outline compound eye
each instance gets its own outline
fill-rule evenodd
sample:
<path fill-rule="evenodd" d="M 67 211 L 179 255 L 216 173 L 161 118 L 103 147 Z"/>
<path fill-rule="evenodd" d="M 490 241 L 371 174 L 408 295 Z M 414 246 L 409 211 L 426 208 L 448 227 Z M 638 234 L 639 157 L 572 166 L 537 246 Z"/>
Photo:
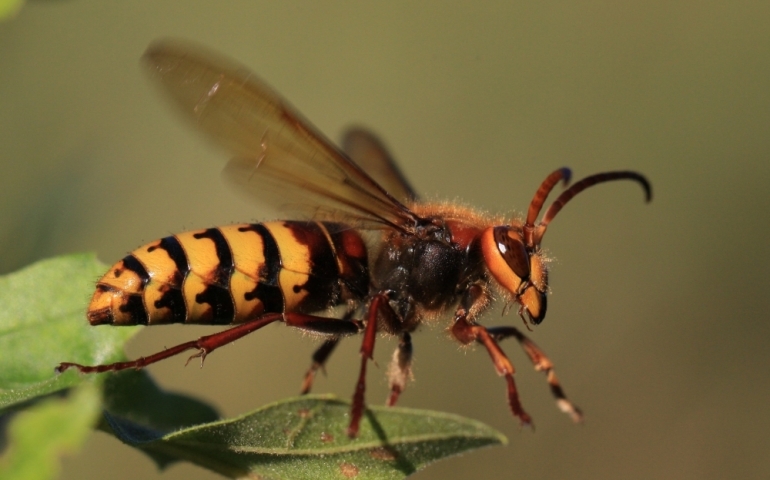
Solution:
<path fill-rule="evenodd" d="M 522 238 L 518 234 L 507 227 L 494 227 L 494 239 L 498 250 L 503 258 L 514 273 L 522 280 L 527 280 L 530 275 L 530 258 Z"/>

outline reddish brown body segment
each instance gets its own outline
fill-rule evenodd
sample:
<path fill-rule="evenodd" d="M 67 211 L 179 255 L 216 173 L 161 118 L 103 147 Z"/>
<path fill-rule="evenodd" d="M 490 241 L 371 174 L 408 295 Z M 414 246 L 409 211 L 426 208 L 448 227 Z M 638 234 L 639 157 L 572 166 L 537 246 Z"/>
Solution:
<path fill-rule="evenodd" d="M 197 127 L 234 156 L 224 174 L 237 188 L 278 205 L 293 204 L 308 218 L 323 218 L 330 221 L 279 221 L 211 228 L 166 237 L 137 249 L 116 264 L 99 281 L 87 313 L 89 323 L 119 325 L 183 323 L 233 325 L 227 329 L 133 361 L 91 366 L 64 361 L 56 370 L 75 368 L 86 373 L 140 368 L 191 349 L 202 359 L 214 350 L 276 321 L 324 337 L 301 386 L 303 394 L 311 390 L 314 378 L 344 336 L 362 333 L 361 358 L 347 435 L 357 436 L 364 413 L 367 362 L 372 359 L 378 333 L 397 336 L 400 340 L 388 369 L 390 384 L 389 406 L 395 404 L 412 376 L 412 333 L 425 322 L 448 318 L 448 333 L 461 344 L 480 343 L 487 351 L 498 374 L 505 378 L 508 402 L 513 415 L 526 425 L 532 421 L 522 406 L 514 380 L 515 369 L 498 343 L 511 336 L 517 339 L 535 367 L 544 373 L 559 407 L 577 421 L 582 417 L 578 408 L 568 401 L 546 354 L 514 326 L 486 328 L 478 322 L 497 292 L 510 306 L 518 305 L 518 315 L 533 326 L 543 321 L 547 312 L 548 266 L 540 245 L 549 223 L 574 196 L 598 183 L 626 179 L 640 184 L 649 202 L 652 190 L 645 176 L 628 170 L 589 175 L 563 192 L 537 221 L 547 197 L 559 182 L 569 183 L 570 169 L 561 168 L 548 175 L 535 193 L 525 220 L 495 218 L 455 205 L 422 203 L 378 138 L 363 129 L 351 129 L 343 141 L 347 154 L 333 145 L 281 97 L 242 66 L 194 45 L 165 41 L 151 46 L 143 59 L 162 88 Z"/>

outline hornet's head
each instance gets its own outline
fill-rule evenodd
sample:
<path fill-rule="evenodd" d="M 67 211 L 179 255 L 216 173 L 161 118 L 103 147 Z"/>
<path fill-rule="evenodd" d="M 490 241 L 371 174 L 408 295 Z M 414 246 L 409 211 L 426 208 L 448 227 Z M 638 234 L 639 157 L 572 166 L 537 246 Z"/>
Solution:
<path fill-rule="evenodd" d="M 537 218 L 546 199 L 553 187 L 561 180 L 565 186 L 569 183 L 571 172 L 567 167 L 552 172 L 542 183 L 529 206 L 526 222 L 522 225 L 520 220 L 509 225 L 489 227 L 482 234 L 481 245 L 484 261 L 492 276 L 504 290 L 512 296 L 512 300 L 520 305 L 519 314 L 533 324 L 539 324 L 545 317 L 547 305 L 548 275 L 546 260 L 542 253 L 540 245 L 548 224 L 564 206 L 569 201 L 580 192 L 594 185 L 605 182 L 623 179 L 628 179 L 638 182 L 644 190 L 648 203 L 651 198 L 651 186 L 647 179 L 641 174 L 631 171 L 618 171 L 601 173 L 589 176 L 576 183 L 562 193 L 547 209 L 540 222 L 536 224 Z"/>

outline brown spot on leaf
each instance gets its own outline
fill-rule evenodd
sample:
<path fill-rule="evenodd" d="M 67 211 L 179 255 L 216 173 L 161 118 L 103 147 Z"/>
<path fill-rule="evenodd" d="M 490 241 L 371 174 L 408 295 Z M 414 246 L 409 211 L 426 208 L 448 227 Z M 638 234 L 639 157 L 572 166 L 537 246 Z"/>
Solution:
<path fill-rule="evenodd" d="M 321 441 L 325 443 L 329 443 L 333 441 L 334 439 L 333 435 L 329 434 L 325 432 L 322 432 L 320 436 Z"/>
<path fill-rule="evenodd" d="M 346 462 L 340 463 L 340 470 L 343 476 L 347 478 L 353 478 L 357 476 L 359 472 L 359 468 L 354 465 Z"/>
<path fill-rule="evenodd" d="M 300 409 L 298 412 L 299 416 L 304 419 L 310 418 L 311 416 L 311 414 L 309 410 L 307 409 Z"/>
<path fill-rule="evenodd" d="M 376 460 L 389 461 L 395 460 L 398 456 L 397 452 L 391 449 L 384 447 L 378 447 L 370 450 L 369 455 Z"/>

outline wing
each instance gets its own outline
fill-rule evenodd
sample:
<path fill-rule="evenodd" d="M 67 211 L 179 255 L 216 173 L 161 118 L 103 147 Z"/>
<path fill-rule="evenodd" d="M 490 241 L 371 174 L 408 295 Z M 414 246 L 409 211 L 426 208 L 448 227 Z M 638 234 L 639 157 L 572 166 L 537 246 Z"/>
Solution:
<path fill-rule="evenodd" d="M 151 44 L 142 59 L 154 78 L 174 102 L 203 132 L 234 155 L 223 174 L 240 189 L 278 206 L 316 206 L 403 230 L 420 219 L 349 159 L 287 102 L 247 69 L 221 56 L 187 43 L 165 40 Z"/>
<path fill-rule="evenodd" d="M 374 178 L 393 196 L 400 201 L 406 203 L 417 200 L 418 196 L 379 137 L 366 129 L 359 127 L 354 127 L 347 130 L 343 136 L 341 147 L 348 157 Z"/>

